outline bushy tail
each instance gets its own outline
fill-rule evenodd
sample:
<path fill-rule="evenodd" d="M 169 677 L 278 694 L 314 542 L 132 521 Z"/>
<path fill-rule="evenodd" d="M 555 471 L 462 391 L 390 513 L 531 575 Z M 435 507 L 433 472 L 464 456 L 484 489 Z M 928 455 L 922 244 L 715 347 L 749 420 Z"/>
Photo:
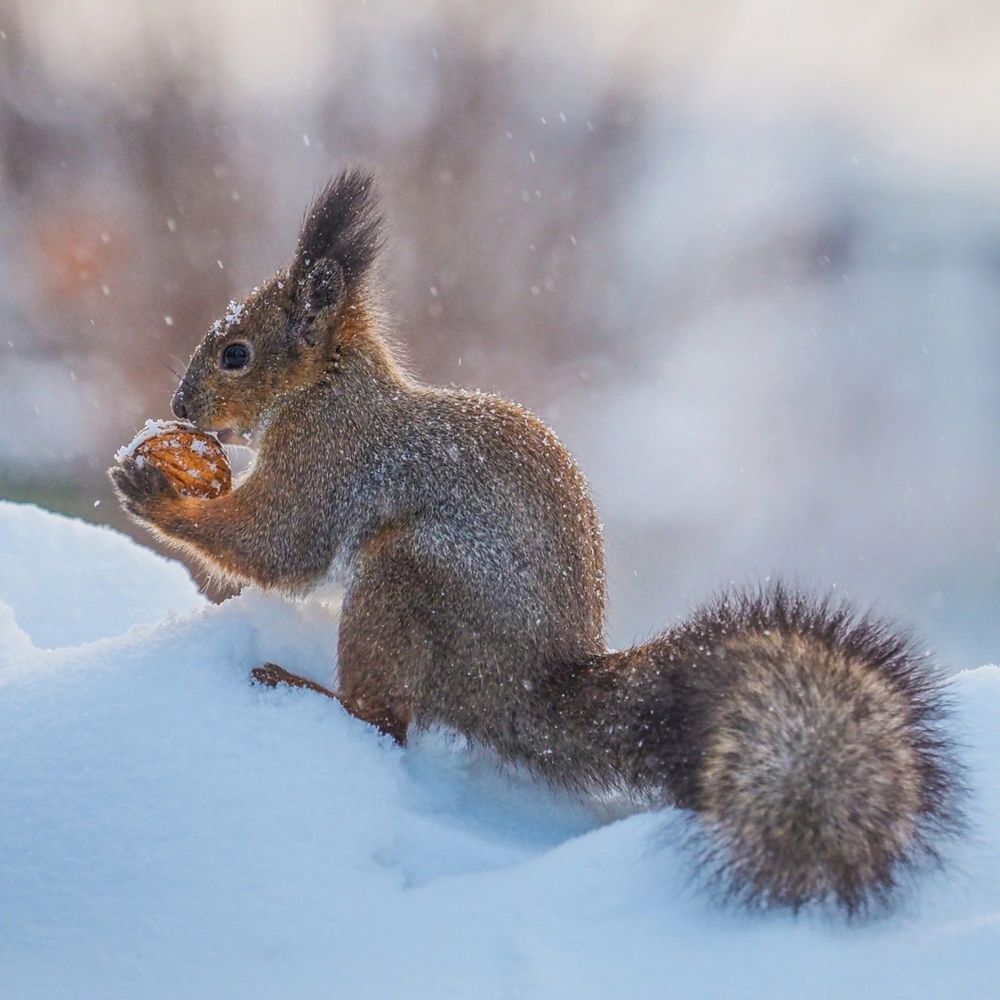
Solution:
<path fill-rule="evenodd" d="M 905 870 L 936 856 L 937 839 L 959 828 L 958 805 L 962 783 L 949 740 L 941 727 L 945 703 L 937 673 L 905 638 L 878 621 L 856 617 L 849 611 L 777 589 L 722 599 L 698 612 L 689 622 L 642 646 L 599 659 L 577 674 L 573 713 L 590 719 L 587 735 L 595 751 L 582 753 L 593 780 L 622 785 L 697 812 L 700 822 L 699 840 L 706 865 L 728 892 L 749 902 L 799 907 L 816 902 L 835 902 L 852 914 L 886 901 Z"/>

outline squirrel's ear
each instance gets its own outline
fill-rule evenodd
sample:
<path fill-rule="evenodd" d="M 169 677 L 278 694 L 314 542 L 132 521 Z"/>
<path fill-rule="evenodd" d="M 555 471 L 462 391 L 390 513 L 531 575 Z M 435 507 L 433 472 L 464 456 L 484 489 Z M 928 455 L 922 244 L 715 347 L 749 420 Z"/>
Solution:
<path fill-rule="evenodd" d="M 339 288 L 340 294 L 358 284 L 368 273 L 382 243 L 380 232 L 381 221 L 373 177 L 367 171 L 346 171 L 330 182 L 317 198 L 307 212 L 301 229 L 295 263 L 304 287 L 312 284 L 316 290 Z"/>
<path fill-rule="evenodd" d="M 332 258 L 324 258 L 317 261 L 307 269 L 301 283 L 301 291 L 303 298 L 303 310 L 306 318 L 312 319 L 324 309 L 338 305 L 343 296 L 345 288 L 344 270 L 338 261 Z"/>
<path fill-rule="evenodd" d="M 310 347 L 315 347 L 322 338 L 322 332 L 314 321 L 324 309 L 338 306 L 344 297 L 345 277 L 343 269 L 336 259 L 325 258 L 315 262 L 301 261 L 296 263 L 299 273 L 295 278 L 295 297 L 300 308 L 299 318 L 292 329 L 294 338 Z"/>

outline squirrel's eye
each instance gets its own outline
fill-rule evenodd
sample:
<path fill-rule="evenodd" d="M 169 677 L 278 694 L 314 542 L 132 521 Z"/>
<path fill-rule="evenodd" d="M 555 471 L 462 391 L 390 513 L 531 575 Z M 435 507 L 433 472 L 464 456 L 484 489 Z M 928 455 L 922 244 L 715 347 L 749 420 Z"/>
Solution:
<path fill-rule="evenodd" d="M 223 368 L 227 370 L 236 370 L 244 368 L 249 363 L 250 357 L 250 350 L 247 344 L 240 343 L 232 343 L 226 347 L 222 354 L 221 363 Z"/>

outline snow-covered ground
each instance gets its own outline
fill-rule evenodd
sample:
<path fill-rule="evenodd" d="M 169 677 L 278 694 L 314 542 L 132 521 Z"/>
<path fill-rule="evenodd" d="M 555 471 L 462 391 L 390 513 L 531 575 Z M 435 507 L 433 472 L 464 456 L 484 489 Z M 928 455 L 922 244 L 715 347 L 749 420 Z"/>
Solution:
<path fill-rule="evenodd" d="M 956 725 L 971 768 L 973 832 L 952 854 L 947 872 L 922 877 L 891 916 L 852 925 L 828 916 L 747 913 L 720 906 L 689 875 L 688 857 L 671 839 L 679 818 L 644 814 L 619 817 L 540 787 L 437 733 L 401 752 L 328 701 L 307 692 L 259 689 L 248 684 L 248 668 L 268 659 L 328 681 L 337 625 L 331 610 L 249 593 L 215 608 L 204 602 L 181 568 L 106 530 L 7 503 L 0 504 L 0 997 L 674 998 L 985 998 L 1000 995 L 1000 667 L 962 673 L 955 679 Z"/>

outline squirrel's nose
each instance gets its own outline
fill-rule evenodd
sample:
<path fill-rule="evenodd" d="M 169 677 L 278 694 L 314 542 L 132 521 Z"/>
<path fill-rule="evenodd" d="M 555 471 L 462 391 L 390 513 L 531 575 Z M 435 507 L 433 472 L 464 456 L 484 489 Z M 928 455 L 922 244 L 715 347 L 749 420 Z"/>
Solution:
<path fill-rule="evenodd" d="M 172 400 L 172 411 L 177 418 L 184 420 L 188 419 L 188 410 L 182 395 L 179 391 L 174 396 Z"/>

